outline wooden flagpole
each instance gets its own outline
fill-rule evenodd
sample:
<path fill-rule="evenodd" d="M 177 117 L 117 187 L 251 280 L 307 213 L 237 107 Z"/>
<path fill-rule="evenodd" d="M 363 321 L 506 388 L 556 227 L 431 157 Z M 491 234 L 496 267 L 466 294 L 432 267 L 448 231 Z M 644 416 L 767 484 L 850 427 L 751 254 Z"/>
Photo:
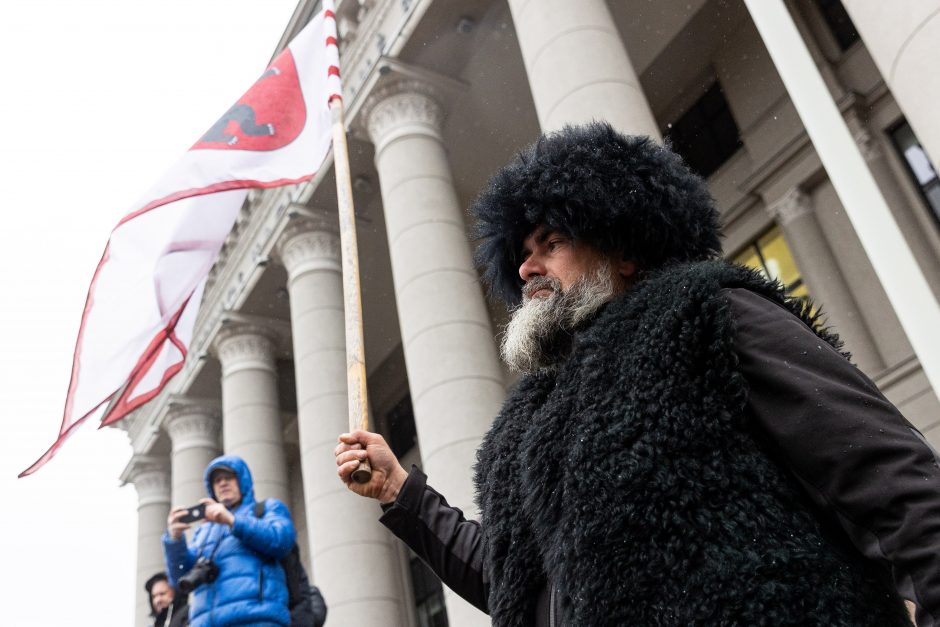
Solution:
<path fill-rule="evenodd" d="M 343 277 L 349 420 L 350 431 L 358 429 L 369 430 L 369 414 L 364 351 L 361 291 L 357 237 L 348 150 L 344 117 L 343 102 L 341 98 L 333 98 L 330 103 L 332 118 L 332 140 L 339 220 Z M 352 479 L 358 483 L 367 483 L 371 480 L 372 470 L 368 460 L 363 460 L 352 474 Z"/>

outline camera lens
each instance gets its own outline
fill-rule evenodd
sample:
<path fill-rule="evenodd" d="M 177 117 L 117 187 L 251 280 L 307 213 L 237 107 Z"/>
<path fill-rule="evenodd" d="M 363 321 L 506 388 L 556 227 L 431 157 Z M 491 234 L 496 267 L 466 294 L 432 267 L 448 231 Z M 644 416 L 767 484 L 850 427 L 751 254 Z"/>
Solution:
<path fill-rule="evenodd" d="M 179 579 L 177 583 L 177 588 L 181 594 L 188 594 L 198 587 L 206 583 L 211 583 L 217 578 L 219 571 L 218 566 L 210 560 L 205 558 L 200 558 L 188 573 Z"/>

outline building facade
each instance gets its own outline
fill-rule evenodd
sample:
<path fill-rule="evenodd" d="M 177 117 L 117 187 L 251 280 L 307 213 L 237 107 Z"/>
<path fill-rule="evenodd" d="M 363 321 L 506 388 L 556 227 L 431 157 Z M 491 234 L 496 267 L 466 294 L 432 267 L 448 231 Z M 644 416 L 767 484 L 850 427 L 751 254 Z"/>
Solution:
<path fill-rule="evenodd" d="M 781 279 L 793 293 L 818 300 L 860 367 L 935 445 L 940 445 L 940 403 L 803 124 L 744 3 L 732 0 L 655 3 L 644 0 L 341 0 L 337 10 L 361 260 L 366 358 L 373 423 L 405 462 L 419 464 L 449 501 L 473 517 L 472 467 L 475 450 L 501 404 L 510 378 L 498 359 L 495 336 L 507 313 L 486 299 L 471 258 L 467 206 L 492 172 L 545 130 L 601 118 L 623 131 L 666 138 L 706 180 L 725 219 L 725 255 Z M 313 180 L 300 185 L 251 193 L 210 277 L 186 365 L 160 396 L 123 422 L 134 452 L 122 477 L 139 495 L 137 626 L 148 624 L 143 582 L 163 566 L 160 539 L 170 504 L 191 505 L 205 494 L 200 475 L 210 459 L 222 452 L 240 455 L 251 465 L 259 498 L 276 497 L 291 506 L 303 558 L 329 605 L 331 625 L 483 626 L 488 618 L 451 594 L 378 523 L 379 505 L 348 493 L 337 478 L 331 449 L 348 424 L 342 281 L 334 183 L 329 162 Z M 895 3 L 855 0 L 790 0 L 788 9 L 865 161 L 933 292 L 940 299 L 940 179 L 931 163 L 940 163 L 940 129 L 932 105 L 940 100 L 940 82 L 930 70 L 940 56 L 940 0 Z M 282 48 L 318 8 L 314 0 L 301 1 L 277 49 Z"/>

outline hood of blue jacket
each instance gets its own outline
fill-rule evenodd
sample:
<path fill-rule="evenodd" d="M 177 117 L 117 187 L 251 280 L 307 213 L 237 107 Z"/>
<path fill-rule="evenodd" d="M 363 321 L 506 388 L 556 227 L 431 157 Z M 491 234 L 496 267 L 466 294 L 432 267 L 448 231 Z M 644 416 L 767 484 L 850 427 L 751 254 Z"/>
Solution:
<path fill-rule="evenodd" d="M 253 480 L 247 464 L 243 459 L 237 456 L 229 455 L 223 455 L 212 460 L 207 467 L 204 473 L 204 482 L 209 498 L 215 498 L 210 479 L 212 472 L 217 469 L 224 468 L 233 472 L 237 477 L 242 498 L 241 505 L 253 505 L 255 502 L 255 497 L 253 491 Z"/>

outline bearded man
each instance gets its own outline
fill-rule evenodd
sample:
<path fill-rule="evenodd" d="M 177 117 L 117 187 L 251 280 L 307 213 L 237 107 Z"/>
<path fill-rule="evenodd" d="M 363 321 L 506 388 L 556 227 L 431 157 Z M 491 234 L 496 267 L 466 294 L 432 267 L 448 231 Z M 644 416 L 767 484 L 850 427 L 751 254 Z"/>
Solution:
<path fill-rule="evenodd" d="M 478 223 L 478 258 L 492 293 L 514 308 L 501 345 L 506 364 L 522 373 L 479 450 L 475 477 L 482 521 L 469 521 L 430 486 L 420 469 L 404 470 L 380 435 L 359 431 L 342 435 L 335 453 L 341 479 L 356 493 L 378 499 L 385 510 L 381 521 L 423 558 L 448 586 L 489 615 L 496 626 L 714 625 L 910 626 L 903 598 L 916 603 L 918 626 L 940 625 L 940 468 L 932 448 L 846 357 L 835 334 L 822 330 L 810 307 L 758 273 L 720 260 L 719 219 L 705 186 L 673 153 L 646 138 L 623 136 L 599 122 L 545 136 L 494 176 L 473 207 Z M 373 480 L 363 486 L 350 481 L 350 474 L 363 458 L 372 463 Z"/>

